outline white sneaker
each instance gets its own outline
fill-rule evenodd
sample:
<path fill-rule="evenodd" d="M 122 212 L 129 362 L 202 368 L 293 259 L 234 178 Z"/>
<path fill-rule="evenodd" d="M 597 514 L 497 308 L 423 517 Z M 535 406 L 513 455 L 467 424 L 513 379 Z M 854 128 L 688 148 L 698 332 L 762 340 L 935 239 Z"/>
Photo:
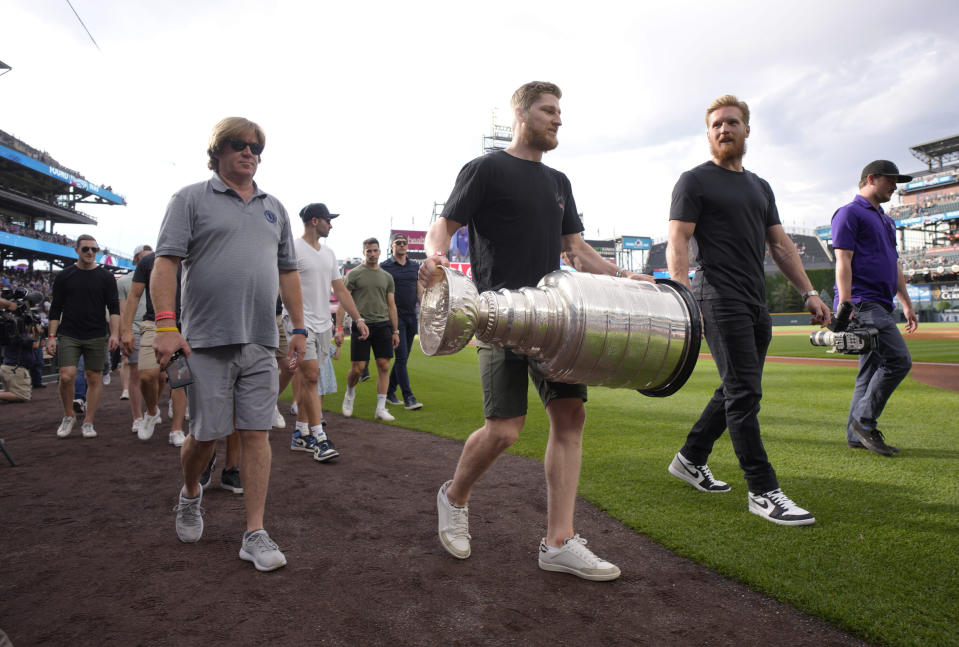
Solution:
<path fill-rule="evenodd" d="M 124 389 L 121 394 L 120 399 L 123 400 L 129 400 L 129 390 L 125 389 Z"/>
<path fill-rule="evenodd" d="M 385 409 L 377 409 L 374 415 L 374 418 L 380 420 L 389 422 L 390 421 L 394 421 L 395 417 L 392 415 Z"/>
<path fill-rule="evenodd" d="M 97 436 L 97 433 L 94 428 L 93 423 L 88 422 L 84 422 L 81 428 L 81 433 L 84 438 L 93 438 Z"/>
<path fill-rule="evenodd" d="M 57 436 L 60 438 L 65 438 L 69 436 L 75 423 L 76 419 L 75 417 L 64 417 L 57 431 Z"/>
<path fill-rule="evenodd" d="M 438 527 L 439 537 L 444 548 L 455 557 L 462 559 L 468 558 L 471 553 L 470 541 L 471 537 L 468 530 L 468 506 L 454 506 L 448 500 L 445 493 L 452 481 L 450 480 L 443 484 L 437 493 Z"/>
<path fill-rule="evenodd" d="M 272 426 L 276 428 L 282 429 L 286 427 L 286 423 L 285 419 L 279 410 L 278 406 L 275 406 L 274 419 Z"/>
<path fill-rule="evenodd" d="M 181 447 L 185 440 L 185 433 L 181 430 L 175 430 L 170 433 L 168 439 L 168 443 L 176 447 Z"/>
<path fill-rule="evenodd" d="M 608 581 L 616 579 L 620 576 L 621 572 L 619 568 L 613 564 L 596 556 L 593 552 L 586 547 L 587 540 L 577 534 L 572 537 L 566 539 L 562 548 L 552 550 L 545 544 L 545 539 L 541 540 L 539 551 L 539 568 L 549 571 L 569 573 L 590 581 Z"/>
<path fill-rule="evenodd" d="M 353 412 L 353 407 L 355 399 L 355 391 L 351 395 L 348 390 L 344 395 L 342 407 L 342 414 L 346 417 L 351 417 Z"/>
<path fill-rule="evenodd" d="M 104 372 L 102 378 L 102 383 L 105 387 L 106 386 L 110 385 L 112 380 L 111 376 L 109 372 Z"/>
<path fill-rule="evenodd" d="M 159 409 L 157 414 L 152 416 L 148 414 L 145 415 L 141 424 L 138 430 L 138 438 L 143 441 L 149 440 L 153 435 L 155 427 L 161 420 Z"/>
<path fill-rule="evenodd" d="M 685 481 L 700 491 L 709 493 L 726 492 L 730 490 L 730 486 L 726 483 L 715 478 L 706 464 L 696 465 L 684 457 L 681 452 L 677 452 L 668 468 L 668 472 L 678 478 Z"/>
<path fill-rule="evenodd" d="M 797 505 L 783 493 L 780 488 L 761 494 L 748 493 L 748 503 L 749 511 L 777 524 L 794 526 L 799 525 L 810 525 L 815 523 L 815 518 L 811 513 Z"/>
<path fill-rule="evenodd" d="M 132 433 L 139 433 L 140 426 L 141 426 L 143 421 L 143 417 L 139 417 L 134 420 L 132 424 Z"/>

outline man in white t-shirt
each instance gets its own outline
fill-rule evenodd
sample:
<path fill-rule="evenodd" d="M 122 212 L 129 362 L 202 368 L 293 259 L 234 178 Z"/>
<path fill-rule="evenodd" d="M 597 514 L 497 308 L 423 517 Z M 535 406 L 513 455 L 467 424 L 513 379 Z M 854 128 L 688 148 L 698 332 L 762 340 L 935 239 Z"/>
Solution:
<path fill-rule="evenodd" d="M 339 215 L 330 213 L 323 203 L 312 203 L 301 209 L 300 216 L 304 225 L 303 236 L 294 241 L 298 272 L 302 289 L 304 318 L 307 335 L 305 355 L 296 369 L 297 391 L 297 422 L 291 441 L 291 450 L 311 452 L 316 461 L 327 462 L 340 455 L 322 427 L 322 399 L 318 392 L 319 367 L 323 364 L 329 351 L 333 330 L 329 301 L 331 290 L 336 293 L 342 307 L 357 321 L 362 339 L 368 335 L 368 329 L 360 317 L 350 293 L 345 286 L 333 251 L 327 246 L 320 244 L 320 239 L 328 236 L 332 226 L 331 221 Z M 336 332 L 338 345 L 342 343 L 343 333 L 341 329 Z M 284 323 L 289 328 L 289 319 L 284 311 Z"/>

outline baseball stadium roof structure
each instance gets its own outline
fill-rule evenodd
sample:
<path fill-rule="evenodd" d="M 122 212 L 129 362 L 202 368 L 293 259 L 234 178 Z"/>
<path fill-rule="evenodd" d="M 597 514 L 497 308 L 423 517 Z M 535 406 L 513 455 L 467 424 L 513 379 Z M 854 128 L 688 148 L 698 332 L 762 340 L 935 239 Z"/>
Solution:
<path fill-rule="evenodd" d="M 930 171 L 936 168 L 941 168 L 946 164 L 959 160 L 959 134 L 910 147 L 910 151 L 914 156 L 925 164 Z"/>

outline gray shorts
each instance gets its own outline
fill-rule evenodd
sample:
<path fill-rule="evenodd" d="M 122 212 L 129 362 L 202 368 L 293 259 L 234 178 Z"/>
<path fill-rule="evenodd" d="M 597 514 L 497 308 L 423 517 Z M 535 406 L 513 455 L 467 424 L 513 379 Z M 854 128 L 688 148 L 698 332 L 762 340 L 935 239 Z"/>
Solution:
<path fill-rule="evenodd" d="M 332 329 L 319 333 L 308 330 L 308 335 L 306 339 L 306 347 L 304 361 L 316 361 L 323 363 L 328 355 L 332 338 Z"/>
<path fill-rule="evenodd" d="M 188 359 L 194 378 L 194 383 L 186 387 L 190 411 L 190 432 L 198 441 L 209 441 L 227 436 L 235 430 L 271 430 L 278 391 L 278 375 L 274 349 L 256 344 L 240 344 L 205 348 L 194 348 Z"/>
<path fill-rule="evenodd" d="M 133 336 L 134 344 L 132 353 L 127 358 L 127 364 L 137 365 L 139 361 L 140 342 L 141 334 L 137 325 L 133 325 Z"/>

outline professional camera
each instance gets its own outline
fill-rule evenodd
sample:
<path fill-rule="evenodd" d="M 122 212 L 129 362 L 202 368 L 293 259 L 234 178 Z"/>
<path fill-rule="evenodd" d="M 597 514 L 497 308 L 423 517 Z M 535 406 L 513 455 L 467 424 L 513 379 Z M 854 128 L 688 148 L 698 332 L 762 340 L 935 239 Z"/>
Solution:
<path fill-rule="evenodd" d="M 861 354 L 878 348 L 878 330 L 874 328 L 868 328 L 861 325 L 853 310 L 853 304 L 847 301 L 840 304 L 840 309 L 827 329 L 814 332 L 810 334 L 810 343 L 815 346 L 832 346 L 828 352 L 847 354 Z"/>
<path fill-rule="evenodd" d="M 23 288 L 3 288 L 0 292 L 0 297 L 15 303 L 17 307 L 16 311 L 0 310 L 0 345 L 7 345 L 19 343 L 33 337 L 35 328 L 41 324 L 39 307 L 43 300 L 42 294 L 37 291 L 28 291 Z"/>

